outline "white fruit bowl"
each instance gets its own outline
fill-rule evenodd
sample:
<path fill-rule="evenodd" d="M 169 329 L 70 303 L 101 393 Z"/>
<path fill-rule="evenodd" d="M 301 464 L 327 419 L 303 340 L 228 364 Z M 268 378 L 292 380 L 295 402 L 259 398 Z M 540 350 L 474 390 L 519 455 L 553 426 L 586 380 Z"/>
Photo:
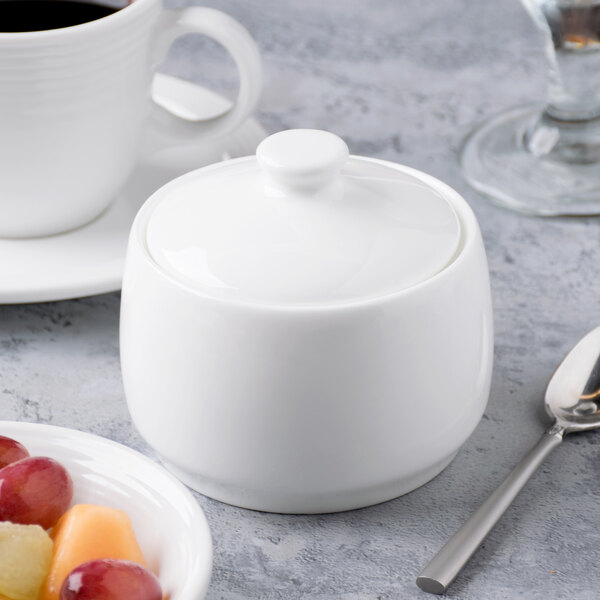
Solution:
<path fill-rule="evenodd" d="M 212 565 L 212 545 L 210 531 L 203 512 L 189 491 L 176 479 L 152 460 L 133 450 L 108 439 L 71 429 L 47 425 L 21 422 L 0 421 L 0 434 L 17 440 L 26 446 L 31 455 L 48 456 L 57 460 L 69 471 L 74 483 L 74 503 L 87 503 L 103 505 L 123 510 L 130 516 L 137 539 L 150 569 L 158 575 L 165 596 L 172 600 L 199 600 L 204 597 L 209 584 Z"/>

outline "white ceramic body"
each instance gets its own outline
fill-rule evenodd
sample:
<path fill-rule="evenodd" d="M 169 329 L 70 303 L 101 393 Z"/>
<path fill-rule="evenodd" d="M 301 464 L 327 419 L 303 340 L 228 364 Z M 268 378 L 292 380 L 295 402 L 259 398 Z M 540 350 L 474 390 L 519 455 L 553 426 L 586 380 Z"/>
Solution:
<path fill-rule="evenodd" d="M 169 600 L 200 600 L 204 597 L 209 584 L 212 566 L 212 545 L 210 532 L 204 515 L 197 502 L 186 488 L 163 468 L 148 458 L 126 447 L 101 437 L 70 429 L 33 423 L 0 421 L 0 435 L 8 436 L 23 443 L 32 455 L 49 456 L 59 461 L 69 471 L 74 483 L 73 503 L 88 503 L 104 505 L 123 510 L 129 515 L 138 541 L 149 567 L 159 578 L 162 588 Z"/>
<path fill-rule="evenodd" d="M 463 234 L 460 250 L 453 263 L 432 278 L 407 290 L 372 300 L 318 307 L 273 306 L 216 300 L 190 289 L 160 270 L 146 252 L 144 237 L 146 223 L 157 197 L 151 198 L 139 212 L 131 232 L 123 282 L 121 324 L 121 362 L 127 400 L 132 419 L 144 438 L 156 449 L 173 472 L 196 490 L 224 502 L 260 510 L 290 513 L 313 513 L 346 510 L 377 503 L 409 492 L 441 472 L 475 428 L 487 403 L 492 368 L 493 328 L 489 281 L 485 253 L 476 219 L 465 201 L 452 189 L 432 177 L 392 163 L 384 163 L 417 178 L 444 195 L 458 213 Z"/>
<path fill-rule="evenodd" d="M 253 118 L 249 118 L 233 132 L 218 139 L 176 146 L 153 154 L 137 162 L 135 168 L 109 208 L 87 226 L 60 235 L 26 239 L 0 239 L 0 256 L 10 256 L 10 260 L 0 261 L 0 304 L 43 302 L 68 299 L 120 290 L 128 238 L 131 225 L 139 208 L 155 190 L 168 181 L 202 165 L 219 161 L 223 155 L 244 156 L 254 151 L 258 143 L 266 136 L 266 132 Z M 155 75 L 153 90 L 158 99 L 166 98 L 179 108 L 198 115 L 216 114 L 230 106 L 229 101 L 207 89 L 164 74 Z"/>
<path fill-rule="evenodd" d="M 183 136 L 177 133 L 181 121 L 151 101 L 151 84 L 154 71 L 175 38 L 186 33 L 194 32 L 210 35 L 224 45 L 235 59 L 240 71 L 240 93 L 236 105 L 224 116 L 197 124 L 195 136 L 219 135 L 237 126 L 254 109 L 260 87 L 261 72 L 257 49 L 247 32 L 228 16 L 209 8 L 190 8 L 179 11 L 163 11 L 160 0 L 135 0 L 130 6 L 101 19 L 73 27 L 36 32 L 0 33 L 0 237 L 29 237 L 53 234 L 75 228 L 92 220 L 107 207 L 133 167 L 138 156 L 138 145 L 144 120 L 150 119 L 160 141 L 166 144 L 165 131 L 172 130 L 172 142 Z"/>

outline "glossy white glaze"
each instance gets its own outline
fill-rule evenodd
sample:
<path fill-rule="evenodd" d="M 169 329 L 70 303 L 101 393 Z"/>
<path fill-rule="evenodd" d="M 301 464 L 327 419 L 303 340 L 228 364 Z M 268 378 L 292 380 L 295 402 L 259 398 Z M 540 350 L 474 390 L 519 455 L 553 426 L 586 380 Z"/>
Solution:
<path fill-rule="evenodd" d="M 465 201 L 447 185 L 418 171 L 383 161 L 365 160 L 418 181 L 447 201 L 460 221 L 461 245 L 451 263 L 428 279 L 401 291 L 351 301 L 306 304 L 270 303 L 224 298 L 189 286 L 157 265 L 146 249 L 146 229 L 161 198 L 161 191 L 141 209 L 132 228 L 124 277 L 121 319 L 121 362 L 129 411 L 139 431 L 181 478 L 201 492 L 236 505 L 268 511 L 302 513 L 339 511 L 381 502 L 416 488 L 443 469 L 474 429 L 486 406 L 492 369 L 493 325 L 486 257 L 476 219 Z M 189 175 L 180 180 L 184 186 L 193 178 Z"/>
<path fill-rule="evenodd" d="M 348 147 L 342 139 L 332 133 L 320 130 L 304 129 L 282 131 L 274 134 L 261 142 L 256 152 L 256 158 L 261 167 L 263 176 L 267 177 L 270 185 L 279 188 L 281 196 L 315 192 L 325 189 L 336 180 L 349 157 Z"/>
<path fill-rule="evenodd" d="M 125 8 L 99 20 L 68 28 L 35 32 L 0 33 L 0 173 L 0 237 L 29 237 L 53 234 L 75 228 L 92 220 L 108 206 L 132 169 L 139 154 L 138 143 L 143 124 L 149 117 L 158 145 L 219 135 L 236 128 L 254 108 L 261 88 L 261 71 L 258 50 L 247 32 L 234 19 L 213 9 L 196 7 L 175 11 L 162 11 L 160 0 L 137 0 Z M 152 104 L 150 91 L 154 70 L 175 37 L 194 32 L 212 37 L 229 50 L 240 71 L 240 91 L 236 104 L 223 115 L 191 125 L 157 104 Z"/>
<path fill-rule="evenodd" d="M 460 226 L 454 208 L 434 189 L 412 176 L 378 161 L 349 157 L 345 143 L 332 133 L 312 130 L 289 130 L 270 136 L 260 143 L 256 156 L 214 165 L 192 173 L 163 187 L 153 198 L 145 243 L 151 256 L 162 269 L 207 296 L 237 301 L 292 305 L 320 305 L 380 297 L 412 286 L 435 275 L 453 259 L 460 241 Z"/>
<path fill-rule="evenodd" d="M 168 181 L 201 165 L 214 163 L 227 158 L 244 156 L 254 152 L 258 143 L 266 136 L 266 131 L 251 117 L 231 133 L 209 141 L 203 139 L 169 147 L 152 153 L 146 152 L 154 141 L 143 139 L 141 147 L 145 157 L 137 162 L 133 171 L 108 208 L 96 219 L 87 225 L 59 235 L 22 239 L 0 239 L 0 255 L 11 259 L 0 261 L 0 304 L 43 302 L 86 296 L 120 290 L 128 236 L 135 215 L 148 196 Z M 160 73 L 154 77 L 153 97 L 177 113 L 199 118 L 224 112 L 231 104 L 228 100 L 200 86 Z M 190 130 L 195 125 L 189 121 Z"/>
<path fill-rule="evenodd" d="M 209 584 L 212 565 L 212 542 L 207 522 L 201 509 L 189 491 L 162 467 L 139 453 L 107 439 L 71 429 L 24 422 L 0 421 L 0 434 L 14 438 L 24 444 L 32 455 L 49 456 L 59 461 L 69 471 L 74 483 L 74 503 L 88 503 L 104 505 L 123 510 L 130 516 L 136 536 L 148 565 L 158 576 L 165 595 L 171 600 L 199 600 L 204 597 Z"/>

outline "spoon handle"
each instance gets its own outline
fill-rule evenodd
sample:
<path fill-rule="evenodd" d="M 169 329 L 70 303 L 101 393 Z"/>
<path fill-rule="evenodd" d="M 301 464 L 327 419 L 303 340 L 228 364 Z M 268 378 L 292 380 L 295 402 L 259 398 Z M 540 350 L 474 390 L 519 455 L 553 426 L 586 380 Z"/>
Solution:
<path fill-rule="evenodd" d="M 454 579 L 532 475 L 554 448 L 562 442 L 565 429 L 555 425 L 544 433 L 538 442 L 512 471 L 508 476 L 433 558 L 418 576 L 416 583 L 423 591 L 435 594 L 443 594 Z"/>

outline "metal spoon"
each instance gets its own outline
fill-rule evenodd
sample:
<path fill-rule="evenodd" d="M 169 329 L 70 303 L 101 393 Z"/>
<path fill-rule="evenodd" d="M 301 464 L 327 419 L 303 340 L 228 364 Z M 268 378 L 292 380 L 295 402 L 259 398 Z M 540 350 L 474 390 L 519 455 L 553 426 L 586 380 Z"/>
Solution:
<path fill-rule="evenodd" d="M 423 591 L 442 595 L 535 471 L 554 448 L 561 443 L 565 434 L 600 427 L 600 326 L 583 337 L 578 343 L 564 358 L 549 381 L 545 395 L 545 409 L 554 420 L 553 424 L 503 482 L 433 558 L 417 578 L 416 583 Z"/>

